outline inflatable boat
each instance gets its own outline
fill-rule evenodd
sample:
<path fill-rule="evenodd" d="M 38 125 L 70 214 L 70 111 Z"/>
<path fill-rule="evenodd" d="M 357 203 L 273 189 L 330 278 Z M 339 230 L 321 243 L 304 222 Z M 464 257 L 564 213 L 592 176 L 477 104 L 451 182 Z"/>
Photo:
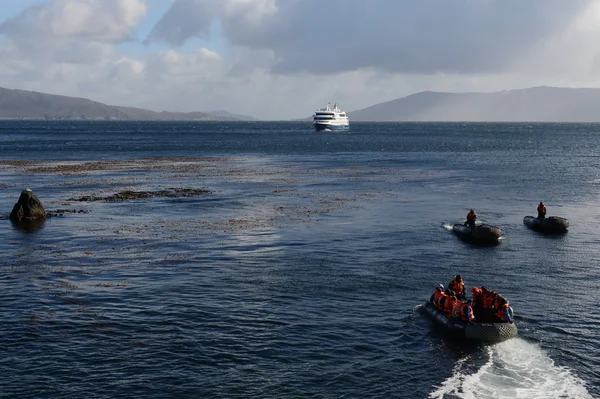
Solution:
<path fill-rule="evenodd" d="M 535 231 L 552 234 L 560 234 L 568 232 L 569 223 L 567 219 L 561 217 L 553 216 L 548 217 L 541 219 L 531 216 L 525 216 L 523 222 L 526 226 Z"/>
<path fill-rule="evenodd" d="M 513 323 L 477 323 L 469 324 L 459 320 L 451 319 L 443 312 L 437 309 L 429 300 L 423 307 L 423 310 L 426 315 L 433 319 L 436 324 L 443 328 L 448 332 L 458 337 L 473 340 L 488 342 L 499 342 L 517 336 L 517 326 Z"/>
<path fill-rule="evenodd" d="M 501 238 L 501 231 L 499 228 L 485 224 L 481 224 L 477 225 L 473 228 L 462 224 L 454 224 L 452 227 L 452 231 L 460 238 L 474 243 L 491 244 L 497 244 Z"/>

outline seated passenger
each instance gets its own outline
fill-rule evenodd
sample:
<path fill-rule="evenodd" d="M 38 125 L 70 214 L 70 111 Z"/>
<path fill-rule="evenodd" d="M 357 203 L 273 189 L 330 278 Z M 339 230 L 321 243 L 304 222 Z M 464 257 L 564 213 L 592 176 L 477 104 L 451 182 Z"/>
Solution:
<path fill-rule="evenodd" d="M 482 310 L 478 313 L 479 321 L 482 322 L 493 322 L 495 318 L 495 303 L 497 295 L 495 291 L 490 291 L 486 289 L 484 290 L 482 289 L 483 298 L 482 303 Z"/>
<path fill-rule="evenodd" d="M 471 289 L 473 301 L 475 303 L 479 302 L 483 302 L 483 292 L 480 288 L 474 287 Z"/>
<path fill-rule="evenodd" d="M 465 299 L 464 281 L 463 281 L 462 277 L 458 274 L 457 275 L 453 277 L 452 281 L 450 282 L 449 287 L 455 294 L 458 299 Z"/>
<path fill-rule="evenodd" d="M 438 303 L 437 306 L 439 310 L 443 311 L 445 310 L 445 306 L 447 299 L 453 295 L 453 293 L 450 289 L 446 289 L 443 296 L 438 299 Z"/>
<path fill-rule="evenodd" d="M 457 299 L 455 295 L 447 297 L 445 305 L 444 311 L 449 317 L 453 317 L 453 311 L 457 304 Z"/>
<path fill-rule="evenodd" d="M 499 307 L 502 301 L 505 300 L 503 296 L 500 294 L 496 294 L 495 298 L 494 299 L 493 308 L 495 309 L 499 309 Z"/>
<path fill-rule="evenodd" d="M 461 300 L 459 299 L 457 299 L 454 308 L 452 309 L 451 318 L 460 319 L 461 317 L 461 308 L 463 304 Z"/>
<path fill-rule="evenodd" d="M 484 307 L 487 309 L 494 309 L 494 306 L 497 294 L 495 291 L 488 291 L 486 296 L 484 298 Z"/>
<path fill-rule="evenodd" d="M 444 287 L 441 283 L 436 286 L 436 287 L 434 292 L 430 298 L 430 301 L 433 305 L 437 307 L 440 299 L 444 294 Z"/>
<path fill-rule="evenodd" d="M 435 300 L 435 305 L 439 311 L 440 310 L 443 311 L 444 309 L 445 298 L 448 296 L 443 292 L 441 292 Z"/>
<path fill-rule="evenodd" d="M 485 297 L 488 293 L 489 292 L 486 286 L 484 285 L 482 285 L 480 289 L 481 289 L 482 295 L 482 299 L 485 298 Z"/>
<path fill-rule="evenodd" d="M 509 305 L 508 301 L 506 299 L 502 298 L 500 301 L 497 312 L 496 313 L 496 321 L 503 322 L 507 322 L 512 323 L 513 321 L 513 313 L 512 309 Z"/>
<path fill-rule="evenodd" d="M 473 228 L 475 227 L 475 222 L 477 217 L 476 213 L 472 208 L 467 215 L 465 224 L 463 225 Z"/>
<path fill-rule="evenodd" d="M 483 292 L 480 288 L 474 287 L 473 287 L 471 291 L 472 292 L 473 304 L 473 310 L 475 314 L 478 319 L 484 314 L 483 301 Z"/>
<path fill-rule="evenodd" d="M 465 301 L 467 302 L 462 303 L 461 307 L 460 308 L 460 319 L 465 322 L 472 323 L 476 322 L 475 321 L 474 313 L 471 305 L 472 303 L 471 299 L 469 299 Z"/>

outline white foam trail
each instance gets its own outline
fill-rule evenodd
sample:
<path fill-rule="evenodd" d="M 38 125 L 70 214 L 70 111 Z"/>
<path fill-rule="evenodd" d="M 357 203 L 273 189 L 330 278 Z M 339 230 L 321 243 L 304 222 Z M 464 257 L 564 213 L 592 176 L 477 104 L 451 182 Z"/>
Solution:
<path fill-rule="evenodd" d="M 451 231 L 453 227 L 452 225 L 445 223 L 443 223 L 442 226 L 446 229 Z"/>
<path fill-rule="evenodd" d="M 452 376 L 446 380 L 434 391 L 430 393 L 429 398 L 443 398 L 447 395 L 467 399 L 495 399 L 512 398 L 535 399 L 567 398 L 574 399 L 592 399 L 583 381 L 571 373 L 567 368 L 556 365 L 540 346 L 526 341 L 520 338 L 515 338 L 510 340 L 488 347 L 488 361 L 473 374 L 468 374 L 468 367 L 472 359 L 471 355 L 461 359 L 456 365 Z"/>

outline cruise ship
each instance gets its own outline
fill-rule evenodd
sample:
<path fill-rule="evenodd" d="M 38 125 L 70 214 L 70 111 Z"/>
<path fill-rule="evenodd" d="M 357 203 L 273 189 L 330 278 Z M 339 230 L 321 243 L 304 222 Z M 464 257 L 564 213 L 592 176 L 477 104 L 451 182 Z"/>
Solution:
<path fill-rule="evenodd" d="M 313 114 L 313 125 L 317 131 L 332 130 L 345 130 L 349 129 L 349 120 L 347 115 L 337 107 L 337 104 L 334 104 L 333 109 L 328 102 L 326 107 L 318 110 Z"/>

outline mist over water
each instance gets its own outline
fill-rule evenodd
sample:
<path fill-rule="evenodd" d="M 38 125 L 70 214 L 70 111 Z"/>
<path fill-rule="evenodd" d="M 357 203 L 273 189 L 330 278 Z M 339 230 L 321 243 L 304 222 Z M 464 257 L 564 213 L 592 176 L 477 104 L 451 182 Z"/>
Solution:
<path fill-rule="evenodd" d="M 590 398 L 600 396 L 598 291 L 600 251 L 598 187 L 600 180 L 600 124 L 356 124 L 347 133 L 313 132 L 307 123 L 167 123 L 41 122 L 3 121 L 0 125 L 0 209 L 5 209 L 0 232 L 1 325 L 0 330 L 0 392 L 8 397 L 283 397 Z M 445 286 L 456 272 L 464 276 L 467 287 L 486 285 L 508 297 L 516 315 L 519 337 L 496 345 L 466 343 L 448 338 L 417 310 L 441 281 Z M 6 217 L 25 186 L 31 188 L 49 211 L 64 211 L 30 232 L 14 227 Z M 477 247 L 459 240 L 446 228 L 463 220 L 470 208 L 476 209 L 479 220 L 501 228 L 504 239 L 497 247 Z M 540 199 L 547 204 L 548 214 L 569 218 L 571 228 L 567 235 L 554 237 L 538 234 L 523 226 L 523 216 L 533 215 Z M 126 200 L 107 200 L 121 191 L 149 194 Z M 191 196 L 167 196 L 159 193 L 188 192 Z"/>

